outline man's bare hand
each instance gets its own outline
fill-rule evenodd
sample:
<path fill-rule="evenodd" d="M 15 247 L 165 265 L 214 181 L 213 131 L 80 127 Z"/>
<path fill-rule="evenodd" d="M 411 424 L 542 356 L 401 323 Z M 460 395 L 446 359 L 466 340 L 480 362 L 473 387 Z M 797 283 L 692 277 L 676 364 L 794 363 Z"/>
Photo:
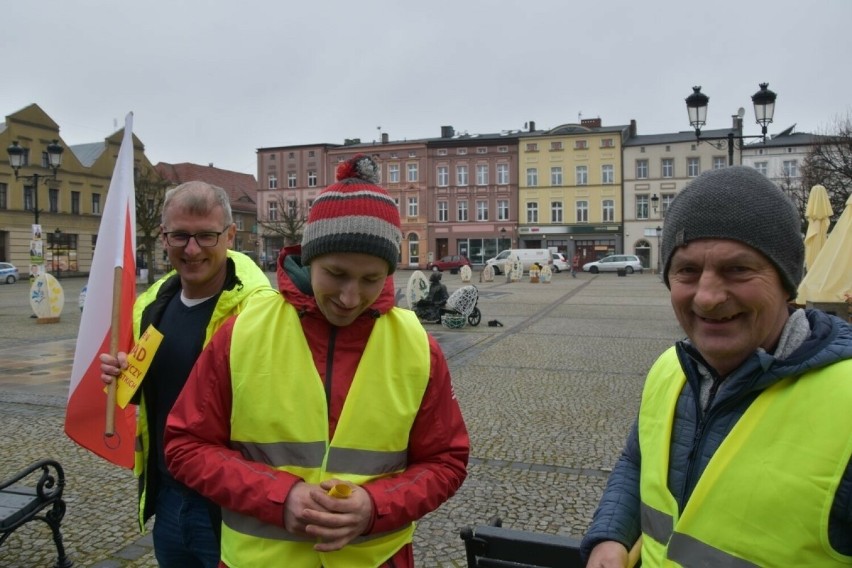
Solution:
<path fill-rule="evenodd" d="M 101 353 L 99 357 L 102 374 L 101 373 L 101 378 L 104 384 L 107 385 L 111 384 L 120 373 L 120 372 L 128 367 L 127 358 L 127 354 L 123 352 L 119 352 L 115 358 L 108 353 Z"/>
<path fill-rule="evenodd" d="M 603 541 L 593 548 L 586 566 L 588 568 L 626 568 L 628 565 L 628 551 L 621 543 L 614 541 Z"/>

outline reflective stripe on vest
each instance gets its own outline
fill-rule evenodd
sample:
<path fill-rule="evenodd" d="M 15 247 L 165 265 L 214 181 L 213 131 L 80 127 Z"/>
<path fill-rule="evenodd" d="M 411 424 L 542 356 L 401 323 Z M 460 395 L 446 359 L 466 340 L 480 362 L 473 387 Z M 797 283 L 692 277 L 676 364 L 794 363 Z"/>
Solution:
<path fill-rule="evenodd" d="M 852 360 L 840 362 L 829 367 L 780 381 L 759 395 L 729 433 L 707 465 L 681 515 L 667 485 L 672 427 L 678 397 L 686 383 L 675 350 L 670 348 L 651 368 L 643 393 L 639 417 L 639 440 L 642 451 L 641 484 L 643 545 L 642 552 L 643 566 L 728 566 L 733 568 L 757 566 L 852 566 L 852 559 L 832 549 L 828 540 L 828 519 L 835 494 L 852 453 L 852 380 Z"/>
<path fill-rule="evenodd" d="M 351 384 L 332 441 L 328 440 L 327 402 L 323 382 L 317 371 L 296 310 L 278 296 L 251 302 L 234 326 L 231 342 L 232 413 L 231 418 L 231 445 L 246 458 L 298 476 L 312 484 L 334 477 L 362 484 L 376 478 L 404 471 L 407 466 L 408 436 L 428 384 L 430 360 L 429 339 L 413 312 L 395 308 L 376 320 Z M 390 533 L 367 535 L 333 553 L 318 553 L 312 549 L 314 542 L 288 533 L 281 527 L 266 525 L 254 518 L 223 509 L 222 560 L 233 568 L 276 565 L 286 558 L 286 566 L 339 568 L 379 565 L 412 539 L 414 523 Z"/>

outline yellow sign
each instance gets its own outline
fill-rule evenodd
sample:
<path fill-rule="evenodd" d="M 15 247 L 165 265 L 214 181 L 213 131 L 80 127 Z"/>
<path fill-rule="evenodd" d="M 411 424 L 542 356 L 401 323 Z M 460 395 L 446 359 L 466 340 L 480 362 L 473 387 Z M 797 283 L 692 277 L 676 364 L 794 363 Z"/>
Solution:
<path fill-rule="evenodd" d="M 154 328 L 153 325 L 149 325 L 138 341 L 131 350 L 127 358 L 128 367 L 117 377 L 116 388 L 116 401 L 119 407 L 124 409 L 138 389 L 148 370 L 154 355 L 163 338 L 163 334 Z"/>

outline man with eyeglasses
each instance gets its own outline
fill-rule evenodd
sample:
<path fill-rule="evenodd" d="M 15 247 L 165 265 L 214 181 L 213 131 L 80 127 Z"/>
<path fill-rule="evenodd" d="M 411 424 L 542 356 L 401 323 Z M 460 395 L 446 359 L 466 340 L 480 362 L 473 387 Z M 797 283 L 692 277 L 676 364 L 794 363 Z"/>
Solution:
<path fill-rule="evenodd" d="M 268 278 L 249 257 L 229 249 L 233 244 L 236 231 L 227 194 L 223 189 L 203 182 L 192 180 L 166 192 L 162 216 L 162 242 L 174 270 L 162 277 L 137 299 L 134 308 L 134 335 L 136 339 L 152 324 L 164 336 L 134 402 L 138 404 L 136 474 L 140 479 L 139 524 L 144 533 L 146 520 L 154 516 L 153 540 L 156 558 L 161 567 L 216 567 L 219 562 L 219 536 L 220 514 L 217 507 L 173 478 L 165 466 L 163 440 L 166 418 L 183 387 L 196 360 L 217 329 L 229 318 L 242 310 L 251 295 L 277 294 L 271 287 Z M 126 354 L 120 352 L 117 359 L 102 353 L 100 359 L 104 383 L 110 383 L 126 365 Z"/>

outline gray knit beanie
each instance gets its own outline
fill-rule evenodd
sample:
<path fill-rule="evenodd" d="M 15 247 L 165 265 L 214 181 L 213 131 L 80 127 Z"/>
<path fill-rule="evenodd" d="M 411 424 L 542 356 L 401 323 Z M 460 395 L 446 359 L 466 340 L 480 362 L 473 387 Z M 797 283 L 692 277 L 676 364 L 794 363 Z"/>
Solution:
<path fill-rule="evenodd" d="M 795 299 L 803 271 L 804 249 L 800 217 L 791 200 L 772 182 L 752 167 L 734 166 L 709 171 L 700 175 L 675 197 L 665 215 L 661 246 L 662 258 L 665 262 L 663 275 L 666 285 L 670 288 L 668 274 L 672 256 L 676 248 L 698 239 L 728 239 L 741 242 L 759 251 L 771 261 L 778 273 L 790 300 Z"/>
<path fill-rule="evenodd" d="M 389 274 L 395 271 L 400 253 L 402 237 L 400 216 L 397 204 L 387 191 L 378 186 L 378 165 L 369 156 L 357 154 L 348 160 L 339 164 L 336 171 L 337 182 L 324 189 L 313 202 L 305 227 L 301 243 L 301 262 L 305 267 L 316 257 L 329 253 L 364 253 L 381 258 L 389 264 Z"/>

